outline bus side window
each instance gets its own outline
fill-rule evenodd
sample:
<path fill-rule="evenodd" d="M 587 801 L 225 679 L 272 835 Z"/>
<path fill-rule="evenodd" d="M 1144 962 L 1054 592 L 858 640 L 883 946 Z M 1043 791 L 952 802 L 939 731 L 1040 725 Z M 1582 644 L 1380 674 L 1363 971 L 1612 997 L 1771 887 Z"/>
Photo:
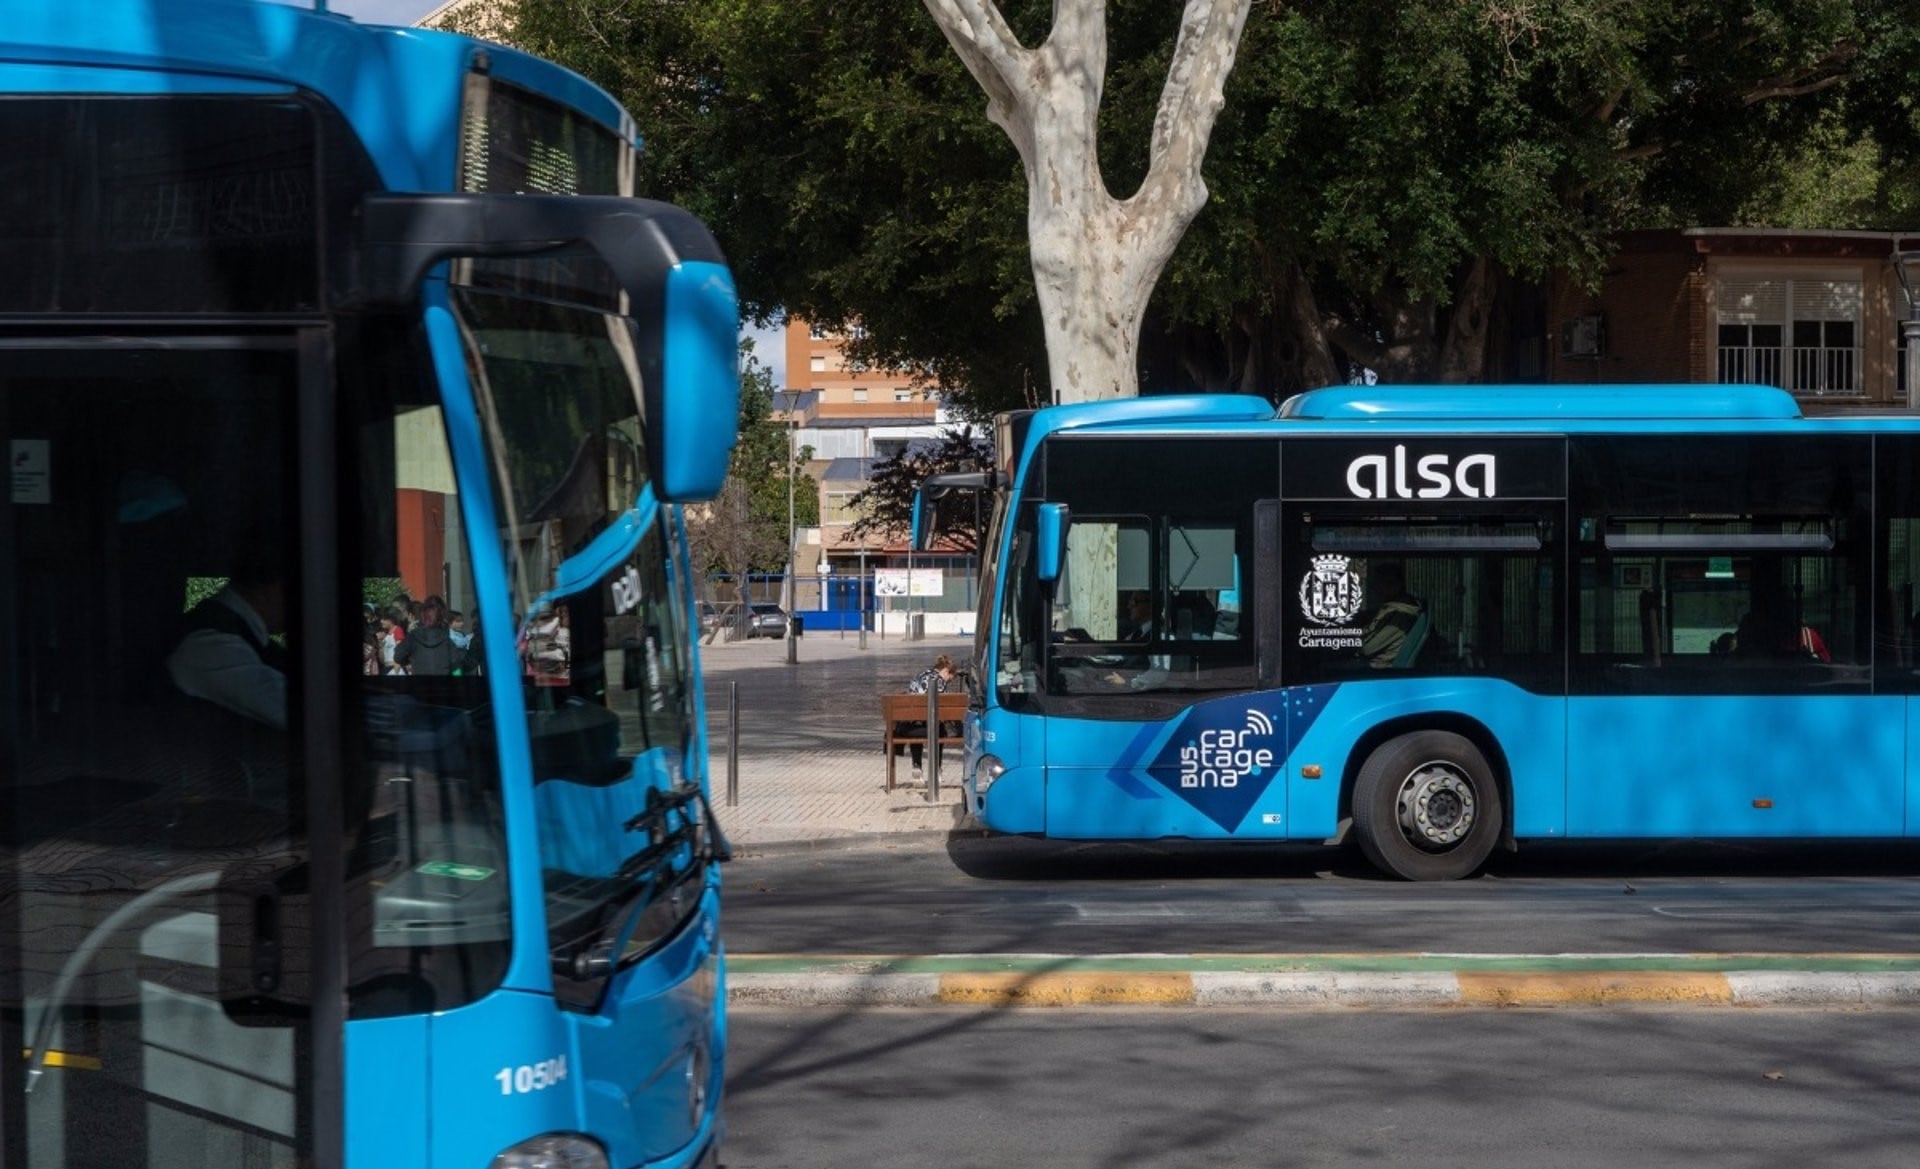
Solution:
<path fill-rule="evenodd" d="M 1639 593 L 1639 606 L 1642 652 L 1644 663 L 1649 666 L 1658 667 L 1662 664 L 1663 654 L 1666 643 L 1664 614 L 1661 606 L 1659 594 L 1650 588 Z"/>

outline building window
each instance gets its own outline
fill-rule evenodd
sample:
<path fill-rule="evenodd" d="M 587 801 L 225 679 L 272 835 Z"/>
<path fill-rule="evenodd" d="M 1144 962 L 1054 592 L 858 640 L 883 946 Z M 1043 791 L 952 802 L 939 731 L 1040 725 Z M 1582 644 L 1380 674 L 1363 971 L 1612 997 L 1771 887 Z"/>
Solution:
<path fill-rule="evenodd" d="M 1722 383 L 1759 383 L 1778 386 L 1784 386 L 1781 376 L 1782 327 L 1778 324 L 1723 323 L 1718 326 L 1718 381 Z"/>
<path fill-rule="evenodd" d="M 864 403 L 868 401 L 868 389 L 857 387 L 852 390 L 852 400 L 856 403 Z"/>
<path fill-rule="evenodd" d="M 810 324 L 808 332 L 809 339 L 816 341 L 824 340 L 829 337 L 829 332 L 823 325 L 815 324 Z"/>
<path fill-rule="evenodd" d="M 894 401 L 898 403 L 912 402 L 915 397 L 913 390 L 899 389 L 894 390 Z"/>
<path fill-rule="evenodd" d="M 858 492 L 842 491 L 827 491 L 825 495 L 825 505 L 822 512 L 822 524 L 851 524 L 859 518 L 860 511 L 851 505 Z"/>
<path fill-rule="evenodd" d="M 1720 382 L 1757 382 L 1786 388 L 1797 394 L 1816 396 L 1857 395 L 1862 393 L 1860 327 L 1862 307 L 1862 281 L 1837 274 L 1831 277 L 1723 276 L 1717 281 L 1717 377 Z"/>
<path fill-rule="evenodd" d="M 1859 393 L 1857 323 L 1850 320 L 1797 320 L 1793 322 L 1793 375 L 1791 389 L 1798 393 Z"/>
<path fill-rule="evenodd" d="M 810 368 L 811 372 L 825 372 L 827 369 L 827 358 L 823 355 L 813 355 L 810 359 Z"/>

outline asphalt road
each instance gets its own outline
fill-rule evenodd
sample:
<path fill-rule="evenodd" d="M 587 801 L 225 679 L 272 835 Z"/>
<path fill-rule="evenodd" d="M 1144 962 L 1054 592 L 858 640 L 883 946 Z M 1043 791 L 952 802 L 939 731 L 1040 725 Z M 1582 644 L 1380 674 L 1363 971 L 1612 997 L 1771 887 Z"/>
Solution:
<path fill-rule="evenodd" d="M 957 834 L 944 841 L 911 840 L 823 850 L 746 853 L 728 867 L 723 929 L 728 948 L 740 953 L 921 954 L 942 953 L 1677 953 L 1920 953 L 1920 847 L 1913 845 L 1660 844 L 1541 846 L 1497 859 L 1484 876 L 1463 882 L 1417 885 L 1381 879 L 1358 858 L 1328 848 L 1152 844 L 1093 845 Z"/>
<path fill-rule="evenodd" d="M 1720 1011 L 1583 1013 L 1574 1011 L 1241 1013 L 1114 1009 L 1097 1011 L 732 1011 L 724 1164 L 730 1169 L 804 1169 L 869 1165 L 903 1169 L 1001 1169 L 1008 1166 L 1103 1169 L 1417 1166 L 1421 1169 L 1580 1169 L 1587 1166 L 1710 1169 L 1907 1169 L 1920 1149 L 1920 1012 L 1817 1013 Z"/>

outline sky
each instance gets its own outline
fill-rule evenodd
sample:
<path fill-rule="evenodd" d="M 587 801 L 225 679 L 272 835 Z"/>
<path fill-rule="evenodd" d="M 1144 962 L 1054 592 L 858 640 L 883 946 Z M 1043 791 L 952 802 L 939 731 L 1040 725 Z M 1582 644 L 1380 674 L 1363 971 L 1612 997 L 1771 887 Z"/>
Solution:
<path fill-rule="evenodd" d="M 400 25 L 412 24 L 440 6 L 441 0 L 328 0 L 327 7 L 331 11 L 343 14 L 365 23 Z M 297 6 L 312 7 L 310 0 L 279 0 Z"/>
<path fill-rule="evenodd" d="M 327 6 L 329 10 L 368 24 L 410 25 L 440 7 L 442 0 L 328 0 Z M 773 370 L 775 387 L 786 388 L 785 352 L 782 329 L 777 326 L 765 329 L 744 328 L 742 335 L 754 339 L 754 359 Z M 312 7 L 311 0 L 277 0 L 297 6 Z"/>

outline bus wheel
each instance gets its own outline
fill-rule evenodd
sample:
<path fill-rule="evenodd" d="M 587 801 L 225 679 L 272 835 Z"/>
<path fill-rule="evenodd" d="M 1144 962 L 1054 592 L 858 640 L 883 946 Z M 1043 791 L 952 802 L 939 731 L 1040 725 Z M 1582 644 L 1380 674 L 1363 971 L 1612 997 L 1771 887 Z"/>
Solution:
<path fill-rule="evenodd" d="M 1359 772 L 1353 795 L 1353 818 L 1363 852 L 1376 867 L 1401 878 L 1418 881 L 1452 880 L 1469 876 L 1483 864 L 1499 837 L 1504 817 L 1499 790 L 1485 759 L 1471 741 L 1447 731 L 1421 731 L 1394 738 L 1375 750 Z"/>

